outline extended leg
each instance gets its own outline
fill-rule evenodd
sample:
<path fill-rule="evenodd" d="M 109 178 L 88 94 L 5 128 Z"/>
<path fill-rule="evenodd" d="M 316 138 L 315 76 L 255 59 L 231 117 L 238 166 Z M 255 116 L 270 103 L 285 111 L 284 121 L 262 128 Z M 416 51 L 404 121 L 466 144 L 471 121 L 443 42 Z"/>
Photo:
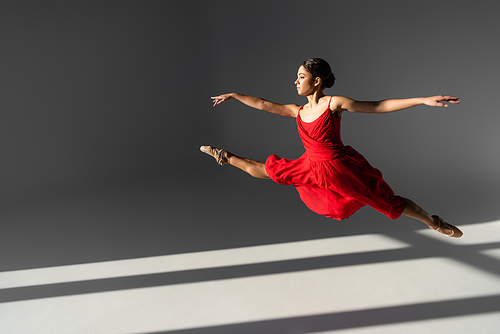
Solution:
<path fill-rule="evenodd" d="M 203 152 L 208 154 L 212 156 L 222 165 L 228 163 L 246 172 L 252 176 L 257 178 L 268 179 L 270 178 L 266 171 L 264 163 L 255 160 L 239 157 L 229 152 L 209 146 L 203 146 L 199 148 Z"/>
<path fill-rule="evenodd" d="M 430 227 L 430 228 L 448 236 L 458 238 L 464 234 L 458 228 L 450 224 L 445 222 L 437 216 L 431 216 L 423 209 L 418 205 L 412 201 L 405 198 L 405 208 L 402 214 L 412 218 L 417 219 L 423 222 Z"/>
<path fill-rule="evenodd" d="M 227 152 L 228 163 L 246 172 L 252 176 L 257 178 L 268 179 L 270 178 L 265 168 L 265 163 L 258 161 L 250 159 L 239 157 L 229 152 Z"/>

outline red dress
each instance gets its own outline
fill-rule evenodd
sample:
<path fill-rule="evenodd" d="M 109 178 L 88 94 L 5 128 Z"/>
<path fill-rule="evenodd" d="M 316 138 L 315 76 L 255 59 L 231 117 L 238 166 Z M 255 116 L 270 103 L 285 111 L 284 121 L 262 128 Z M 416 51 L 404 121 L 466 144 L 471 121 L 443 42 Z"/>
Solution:
<path fill-rule="evenodd" d="M 271 179 L 280 184 L 294 185 L 306 206 L 316 213 L 339 220 L 347 218 L 364 205 L 368 205 L 394 219 L 398 218 L 402 213 L 405 207 L 404 198 L 395 195 L 391 188 L 383 179 L 381 172 L 377 169 L 372 167 L 365 158 L 350 146 L 344 146 L 340 137 L 340 126 L 341 118 L 332 113 L 329 108 L 318 118 L 312 122 L 305 122 L 301 120 L 300 113 L 301 107 L 297 116 L 298 131 L 306 151 L 299 159 L 283 159 L 276 155 L 269 156 L 265 164 L 267 172 Z"/>

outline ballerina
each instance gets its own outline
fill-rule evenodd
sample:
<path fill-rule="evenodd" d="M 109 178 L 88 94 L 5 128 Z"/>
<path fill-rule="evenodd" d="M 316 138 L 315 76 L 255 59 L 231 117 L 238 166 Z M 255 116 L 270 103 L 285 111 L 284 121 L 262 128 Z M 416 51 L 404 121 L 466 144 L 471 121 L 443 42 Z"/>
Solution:
<path fill-rule="evenodd" d="M 404 215 L 420 220 L 432 229 L 449 237 L 459 238 L 463 235 L 462 231 L 436 215 L 431 215 L 410 199 L 395 195 L 392 189 L 383 179 L 381 172 L 370 165 L 366 159 L 352 147 L 343 144 L 340 135 L 340 126 L 341 116 L 345 111 L 367 113 L 387 113 L 422 105 L 442 107 L 448 107 L 448 103 L 455 104 L 461 103 L 458 97 L 440 95 L 428 97 L 374 101 L 357 101 L 343 96 L 325 96 L 323 90 L 334 85 L 335 79 L 330 66 L 324 59 L 312 58 L 303 62 L 298 71 L 295 83 L 299 95 L 307 97 L 308 103 L 302 106 L 294 104 L 278 104 L 256 97 L 233 93 L 212 97 L 214 107 L 233 98 L 251 107 L 284 116 L 296 118 L 298 131 L 306 151 L 299 159 L 287 159 L 274 155 L 269 156 L 265 162 L 243 158 L 219 148 L 201 145 L 200 150 L 214 157 L 220 165 L 230 164 L 257 178 L 270 179 L 279 184 L 293 185 L 308 208 L 317 213 L 337 220 L 346 219 L 363 206 L 368 205 L 392 219 L 396 219 Z"/>

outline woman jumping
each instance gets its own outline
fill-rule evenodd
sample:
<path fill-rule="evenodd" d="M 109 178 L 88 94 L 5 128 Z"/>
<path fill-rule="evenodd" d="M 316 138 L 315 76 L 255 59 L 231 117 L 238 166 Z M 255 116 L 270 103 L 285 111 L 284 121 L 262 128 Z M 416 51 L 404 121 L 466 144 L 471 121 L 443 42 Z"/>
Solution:
<path fill-rule="evenodd" d="M 284 116 L 297 118 L 298 131 L 306 151 L 300 158 L 293 160 L 281 158 L 276 155 L 269 156 L 265 163 L 240 157 L 219 148 L 208 146 L 200 146 L 201 151 L 214 157 L 220 165 L 229 164 L 239 168 L 256 178 L 271 179 L 279 184 L 294 185 L 304 203 L 313 211 L 319 214 L 339 220 L 347 218 L 364 205 L 368 205 L 394 219 L 399 218 L 402 214 L 422 221 L 432 229 L 450 237 L 460 238 L 463 233 L 456 227 L 446 222 L 437 215 L 432 216 L 411 200 L 395 195 L 389 185 L 383 180 L 381 172 L 371 166 L 365 158 L 350 146 L 344 146 L 340 137 L 340 121 L 344 111 L 367 113 L 388 113 L 420 105 L 447 107 L 446 103 L 459 104 L 458 97 L 440 95 L 422 98 L 394 99 L 371 102 L 358 101 L 339 96 L 324 96 L 323 89 L 333 87 L 335 78 L 328 63 L 318 57 L 307 60 L 300 66 L 295 83 L 299 95 L 306 96 L 309 102 L 302 106 L 292 104 L 284 105 L 270 102 L 261 98 L 233 93 L 212 97 L 214 106 L 231 99 L 235 99 L 251 107 Z"/>

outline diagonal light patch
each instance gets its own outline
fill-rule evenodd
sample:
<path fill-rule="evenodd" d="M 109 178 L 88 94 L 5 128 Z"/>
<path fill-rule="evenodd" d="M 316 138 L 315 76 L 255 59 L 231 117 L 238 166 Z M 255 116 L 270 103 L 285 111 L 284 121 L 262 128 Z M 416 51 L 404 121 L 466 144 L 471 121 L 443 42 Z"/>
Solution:
<path fill-rule="evenodd" d="M 0 331 L 11 332 L 14 327 L 21 333 L 41 333 L 42 327 L 48 333 L 159 333 L 166 331 L 193 330 L 192 333 L 203 333 L 204 329 L 216 326 L 234 325 L 237 330 L 229 333 L 244 333 L 245 324 L 326 315 L 332 325 L 345 321 L 343 315 L 350 314 L 363 321 L 365 326 L 383 323 L 376 320 L 381 316 L 389 317 L 389 323 L 457 316 L 469 314 L 479 314 L 474 305 L 468 306 L 467 299 L 478 300 L 481 305 L 491 299 L 495 304 L 480 312 L 497 312 L 497 304 L 500 293 L 500 279 L 496 275 L 477 270 L 459 261 L 436 257 L 429 258 L 349 266 L 193 283 L 161 286 L 21 301 L 0 304 L 0 313 L 4 318 L 0 326 Z M 415 318 L 407 315 L 414 311 L 422 312 L 428 303 L 439 305 L 443 301 L 447 311 Z M 400 312 L 400 316 L 390 317 L 395 312 Z M 266 331 L 245 331 L 255 333 L 263 333 Z M 461 305 L 457 310 L 454 301 Z M 18 319 L 30 319 L 25 322 Z M 274 331 L 280 333 L 291 331 Z"/>
<path fill-rule="evenodd" d="M 500 261 L 500 249 L 490 249 L 492 250 L 487 250 L 481 251 L 481 255 L 482 254 L 497 260 Z"/>
<path fill-rule="evenodd" d="M 131 259 L 84 264 L 71 265 L 43 268 L 20 270 L 0 273 L 0 289 L 92 280 L 161 273 L 190 270 L 262 263 L 278 261 L 302 259 L 325 256 L 407 248 L 410 245 L 383 235 L 372 234 L 303 241 L 228 249 Z"/>

